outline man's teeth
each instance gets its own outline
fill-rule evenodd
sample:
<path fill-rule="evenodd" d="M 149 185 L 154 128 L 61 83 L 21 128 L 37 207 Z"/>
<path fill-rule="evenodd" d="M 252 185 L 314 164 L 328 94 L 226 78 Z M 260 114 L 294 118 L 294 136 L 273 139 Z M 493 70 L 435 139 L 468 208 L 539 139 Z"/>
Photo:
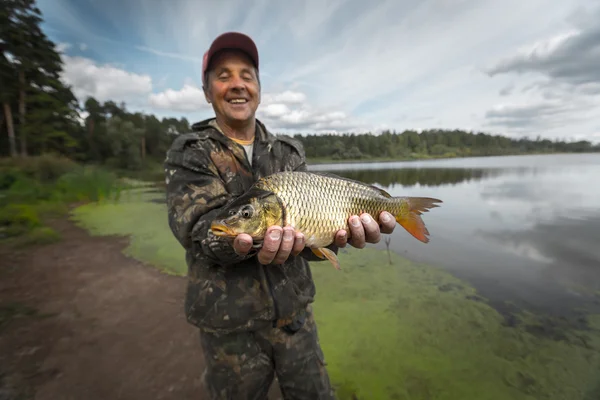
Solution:
<path fill-rule="evenodd" d="M 230 100 L 230 103 L 245 103 L 246 101 L 246 99 L 234 99 Z"/>

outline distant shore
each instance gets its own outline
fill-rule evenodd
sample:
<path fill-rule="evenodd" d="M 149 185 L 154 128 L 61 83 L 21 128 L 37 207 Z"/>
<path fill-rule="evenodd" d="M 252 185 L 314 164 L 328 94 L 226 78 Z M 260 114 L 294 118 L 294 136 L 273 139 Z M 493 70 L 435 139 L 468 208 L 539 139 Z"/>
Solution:
<path fill-rule="evenodd" d="M 338 159 L 319 157 L 306 157 L 307 163 L 311 165 L 326 164 L 362 163 L 403 162 L 433 160 L 455 159 L 464 158 L 491 157 L 516 156 L 547 155 L 586 154 L 598 154 L 598 152 L 518 152 L 520 153 L 500 154 L 492 154 L 484 155 L 480 154 L 474 155 L 444 155 L 440 156 L 424 155 L 416 155 L 409 157 L 366 157 L 360 158 Z"/>

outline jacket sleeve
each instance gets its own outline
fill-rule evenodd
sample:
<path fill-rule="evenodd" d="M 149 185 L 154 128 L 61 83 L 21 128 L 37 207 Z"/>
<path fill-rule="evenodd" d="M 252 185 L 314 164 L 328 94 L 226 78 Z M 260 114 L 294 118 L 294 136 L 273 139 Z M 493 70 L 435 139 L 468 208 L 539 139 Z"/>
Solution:
<path fill-rule="evenodd" d="M 164 163 L 169 226 L 175 237 L 186 250 L 199 251 L 210 261 L 216 264 L 227 265 L 241 261 L 255 255 L 252 251 L 245 256 L 237 255 L 233 249 L 231 241 L 210 234 L 210 223 L 220 210 L 231 198 L 210 159 L 202 149 L 189 145 L 198 140 L 182 137 L 176 140 L 167 153 L 166 159 Z"/>

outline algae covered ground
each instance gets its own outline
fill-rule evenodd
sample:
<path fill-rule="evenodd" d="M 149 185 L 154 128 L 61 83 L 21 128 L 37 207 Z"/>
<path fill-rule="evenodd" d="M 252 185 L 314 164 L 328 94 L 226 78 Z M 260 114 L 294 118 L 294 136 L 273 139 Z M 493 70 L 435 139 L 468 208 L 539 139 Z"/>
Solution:
<path fill-rule="evenodd" d="M 413 263 L 393 253 L 390 265 L 387 253 L 371 249 L 360 250 L 350 248 L 340 251 L 341 271 L 335 271 L 328 262 L 314 262 L 312 267 L 317 287 L 317 298 L 314 306 L 321 341 L 332 380 L 336 386 L 339 399 L 429 399 L 443 400 L 466 399 L 491 400 L 518 399 L 550 399 L 589 400 L 600 398 L 600 321 L 599 316 L 587 316 L 577 331 L 567 324 L 524 313 L 508 316 L 499 313 L 477 294 L 474 288 L 440 269 Z M 131 246 L 126 250 L 129 255 L 170 273 L 185 274 L 186 269 L 182 248 L 173 237 L 168 227 L 162 193 L 135 191 L 121 196 L 120 201 L 84 205 L 74 210 L 72 219 L 95 235 L 131 235 Z"/>

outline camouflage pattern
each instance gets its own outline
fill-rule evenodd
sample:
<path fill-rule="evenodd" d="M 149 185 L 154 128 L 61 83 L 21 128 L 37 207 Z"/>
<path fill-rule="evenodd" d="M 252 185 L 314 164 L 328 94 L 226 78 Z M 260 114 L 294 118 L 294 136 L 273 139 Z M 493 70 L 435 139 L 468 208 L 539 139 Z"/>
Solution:
<path fill-rule="evenodd" d="M 272 366 L 275 359 L 281 389 L 293 398 L 331 398 L 330 387 L 310 305 L 314 301 L 315 287 L 307 260 L 321 261 L 308 248 L 296 257 L 291 256 L 284 265 L 261 265 L 255 256 L 256 249 L 245 256 L 236 255 L 229 241 L 209 234 L 210 223 L 220 208 L 249 189 L 258 178 L 282 171 L 306 171 L 304 150 L 299 142 L 287 136 L 273 136 L 258 120 L 251 165 L 247 161 L 244 148 L 221 133 L 213 119 L 193 124 L 193 132 L 178 136 L 171 145 L 164 164 L 167 190 L 168 222 L 173 234 L 185 249 L 188 268 L 188 282 L 184 312 L 190 323 L 199 327 L 207 365 L 207 376 L 214 398 L 265 398 L 259 393 L 268 389 L 274 373 Z"/>
<path fill-rule="evenodd" d="M 257 121 L 252 163 L 252 168 L 246 158 L 244 148 L 221 133 L 212 119 L 193 124 L 193 132 L 181 135 L 174 140 L 164 162 L 167 189 L 168 221 L 173 234 L 185 249 L 189 278 L 185 306 L 185 311 L 188 321 L 206 331 L 221 333 L 258 329 L 269 326 L 282 326 L 294 321 L 296 314 L 314 300 L 315 288 L 307 260 L 319 260 L 308 248 L 298 257 L 290 257 L 285 264 L 262 266 L 254 256 L 255 250 L 242 257 L 235 253 L 230 242 L 209 234 L 210 223 L 219 209 L 229 201 L 245 192 L 259 178 L 279 171 L 306 170 L 304 150 L 299 142 L 287 136 L 275 136 L 269 133 L 261 122 Z"/>
<path fill-rule="evenodd" d="M 203 377 L 203 383 L 207 389 L 211 399 L 266 399 L 273 377 L 277 376 L 281 391 L 285 399 L 307 400 L 334 399 L 334 393 L 331 387 L 322 350 L 319 343 L 318 334 L 311 307 L 306 308 L 306 319 L 302 328 L 292 335 L 282 329 L 269 327 L 253 332 L 237 332 L 223 335 L 201 332 L 200 336 L 207 369 Z"/>

